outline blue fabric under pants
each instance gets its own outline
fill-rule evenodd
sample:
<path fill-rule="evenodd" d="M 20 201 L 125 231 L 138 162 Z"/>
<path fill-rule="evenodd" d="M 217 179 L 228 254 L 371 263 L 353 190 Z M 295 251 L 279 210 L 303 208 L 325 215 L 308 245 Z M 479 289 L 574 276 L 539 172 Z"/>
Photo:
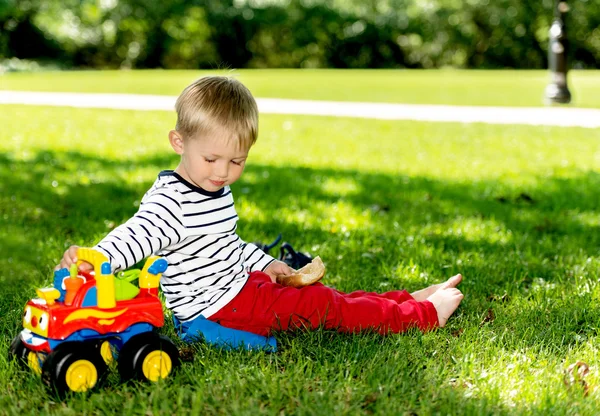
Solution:
<path fill-rule="evenodd" d="M 190 343 L 203 340 L 207 343 L 215 346 L 227 349 L 232 349 L 243 348 L 247 350 L 263 350 L 271 352 L 277 351 L 277 343 L 275 337 L 271 336 L 266 337 L 245 331 L 228 328 L 207 319 L 201 316 L 193 320 L 184 322 L 180 322 L 176 317 L 173 317 L 176 330 L 180 338 L 185 342 Z"/>

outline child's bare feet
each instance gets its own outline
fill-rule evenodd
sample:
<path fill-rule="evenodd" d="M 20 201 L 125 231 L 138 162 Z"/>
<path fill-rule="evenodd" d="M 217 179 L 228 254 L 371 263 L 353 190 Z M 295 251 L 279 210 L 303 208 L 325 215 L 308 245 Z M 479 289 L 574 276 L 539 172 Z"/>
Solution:
<path fill-rule="evenodd" d="M 456 287 L 460 283 L 462 279 L 462 275 L 458 274 L 451 277 L 445 282 L 438 284 L 433 285 L 415 292 L 411 293 L 411 295 L 415 300 L 420 301 L 426 300 L 430 296 L 443 287 L 448 288 Z"/>
<path fill-rule="evenodd" d="M 444 327 L 446 324 L 448 319 L 458 307 L 464 296 L 456 287 L 446 286 L 449 282 L 446 282 L 434 293 L 427 298 L 434 306 L 437 312 L 438 317 L 439 327 Z"/>

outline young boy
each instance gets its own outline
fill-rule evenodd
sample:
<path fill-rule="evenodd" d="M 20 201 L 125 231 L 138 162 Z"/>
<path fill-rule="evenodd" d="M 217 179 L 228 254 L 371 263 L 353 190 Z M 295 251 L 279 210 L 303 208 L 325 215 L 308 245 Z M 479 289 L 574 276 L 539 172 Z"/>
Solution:
<path fill-rule="evenodd" d="M 207 319 L 230 328 L 267 336 L 273 330 L 284 330 L 301 326 L 313 329 L 321 326 L 345 332 L 373 329 L 383 334 L 389 331 L 398 333 L 415 326 L 424 331 L 438 326 L 443 327 L 464 296 L 456 287 L 463 278 L 458 274 L 443 283 L 409 294 L 405 291 L 393 291 L 381 294 L 359 291 L 346 294 L 325 286 L 319 283 L 298 289 L 279 285 L 275 281 L 277 274 L 289 275 L 294 271 L 284 263 L 264 253 L 252 244 L 245 243 L 237 234 L 237 216 L 230 187 L 242 174 L 250 149 L 257 139 L 258 111 L 256 103 L 248 89 L 235 79 L 226 77 L 205 77 L 187 87 L 176 101 L 177 123 L 175 129 L 169 132 L 169 143 L 181 159 L 175 171 L 163 171 L 143 198 L 138 212 L 125 223 L 114 229 L 94 247 L 109 258 L 113 272 L 128 268 L 154 252 L 167 259 L 169 264 L 160 283 L 168 307 L 180 323 L 193 327 L 196 320 Z M 76 246 L 66 250 L 59 267 L 68 267 L 76 261 Z M 88 270 L 92 267 L 84 263 L 79 267 Z"/>

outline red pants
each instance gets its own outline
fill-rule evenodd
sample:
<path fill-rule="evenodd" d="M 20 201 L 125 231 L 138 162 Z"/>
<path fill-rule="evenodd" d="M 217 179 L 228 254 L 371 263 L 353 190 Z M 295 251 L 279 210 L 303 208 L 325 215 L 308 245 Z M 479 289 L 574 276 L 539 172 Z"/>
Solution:
<path fill-rule="evenodd" d="M 414 326 L 424 331 L 435 328 L 438 324 L 437 313 L 432 303 L 428 301 L 417 302 L 407 291 L 392 291 L 380 294 L 369 292 L 359 291 L 344 293 L 319 283 L 298 289 L 284 286 L 272 282 L 267 274 L 260 272 L 253 272 L 241 292 L 228 304 L 207 319 L 230 328 L 243 330 L 262 335 L 269 335 L 272 330 L 284 330 L 302 327 L 313 329 L 320 327 L 337 330 L 341 332 L 354 332 L 371 329 L 383 334 L 390 332 L 400 333 Z"/>

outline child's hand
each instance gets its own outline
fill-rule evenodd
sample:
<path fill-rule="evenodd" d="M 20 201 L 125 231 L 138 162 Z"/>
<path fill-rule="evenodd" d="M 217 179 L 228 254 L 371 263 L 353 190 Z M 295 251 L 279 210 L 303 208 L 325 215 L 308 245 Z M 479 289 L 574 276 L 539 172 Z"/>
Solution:
<path fill-rule="evenodd" d="M 289 275 L 295 272 L 294 270 L 285 263 L 278 260 L 273 261 L 270 265 L 263 271 L 271 277 L 272 282 L 276 282 L 276 277 L 279 275 Z"/>
<path fill-rule="evenodd" d="M 55 271 L 60 269 L 65 268 L 69 269 L 71 265 L 77 263 L 77 252 L 78 246 L 71 246 L 65 252 L 58 266 L 56 266 Z M 89 272 L 93 270 L 93 265 L 87 262 L 82 262 L 77 268 L 82 271 Z"/>

